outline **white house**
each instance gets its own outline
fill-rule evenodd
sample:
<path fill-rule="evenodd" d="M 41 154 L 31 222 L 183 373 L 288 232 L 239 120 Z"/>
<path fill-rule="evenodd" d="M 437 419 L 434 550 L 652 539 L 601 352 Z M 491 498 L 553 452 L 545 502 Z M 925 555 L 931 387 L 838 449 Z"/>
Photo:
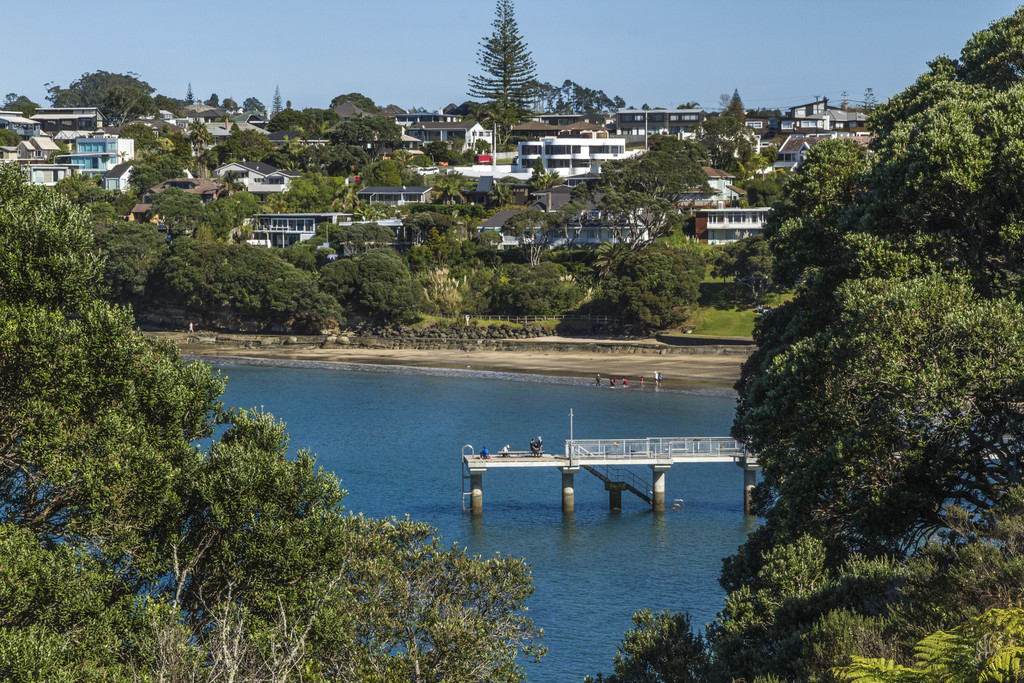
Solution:
<path fill-rule="evenodd" d="M 399 206 L 417 203 L 428 203 L 432 189 L 425 186 L 409 186 L 393 187 L 371 186 L 356 192 L 360 201 L 381 203 L 393 206 Z"/>
<path fill-rule="evenodd" d="M 278 169 L 272 165 L 260 162 L 230 162 L 217 168 L 212 172 L 218 177 L 235 180 L 243 183 L 247 191 L 257 196 L 260 201 L 264 201 L 268 195 L 280 193 L 287 190 L 294 179 L 301 176 L 301 172 Z"/>
<path fill-rule="evenodd" d="M 447 142 L 455 140 L 463 141 L 463 149 L 473 149 L 478 141 L 485 141 L 493 150 L 493 135 L 491 130 L 486 129 L 477 122 L 469 121 L 443 121 L 431 122 L 414 123 L 407 131 L 408 135 L 417 139 L 422 143 L 437 141 Z"/>
<path fill-rule="evenodd" d="M 59 162 L 73 166 L 77 172 L 87 175 L 102 175 L 117 165 L 134 159 L 134 138 L 107 137 L 87 137 L 77 138 L 75 142 L 75 153 L 60 155 L 55 159 Z"/>
<path fill-rule="evenodd" d="M 622 138 L 550 137 L 535 141 L 524 141 L 519 143 L 518 154 L 518 163 L 512 166 L 512 172 L 529 173 L 539 158 L 545 170 L 554 171 L 563 176 L 569 176 L 597 172 L 605 161 L 629 158 L 642 150 L 626 151 L 626 141 Z"/>
<path fill-rule="evenodd" d="M 763 232 L 771 209 L 766 207 L 743 209 L 739 208 L 703 209 L 697 212 L 695 223 L 695 234 L 698 241 L 713 245 L 728 244 Z"/>

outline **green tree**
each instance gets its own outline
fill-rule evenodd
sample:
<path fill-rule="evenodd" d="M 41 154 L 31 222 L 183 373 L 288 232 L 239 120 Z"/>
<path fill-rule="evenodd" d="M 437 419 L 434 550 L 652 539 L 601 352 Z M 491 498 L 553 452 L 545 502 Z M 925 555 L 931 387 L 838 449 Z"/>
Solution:
<path fill-rule="evenodd" d="M 184 177 L 184 166 L 177 157 L 169 154 L 161 154 L 149 157 L 134 164 L 131 169 L 129 177 L 130 185 L 134 194 L 139 197 L 147 190 L 168 179 Z"/>
<path fill-rule="evenodd" d="M 266 109 L 265 105 L 256 97 L 248 97 L 243 101 L 242 108 L 247 111 L 264 112 Z"/>
<path fill-rule="evenodd" d="M 158 109 L 150 95 L 142 90 L 128 86 L 116 85 L 109 88 L 104 97 L 102 110 L 108 122 L 112 125 L 119 126 L 131 119 L 158 114 Z"/>
<path fill-rule="evenodd" d="M 707 177 L 702 168 L 707 162 L 704 150 L 693 141 L 681 141 L 665 136 L 655 136 L 651 138 L 649 151 L 636 157 L 608 164 L 602 175 L 601 187 L 605 192 L 600 204 L 601 208 L 628 231 L 619 238 L 637 248 L 642 247 L 666 233 L 680 219 L 672 203 L 680 192 L 692 188 L 705 188 L 708 192 Z"/>
<path fill-rule="evenodd" d="M 114 301 L 121 304 L 140 303 L 145 299 L 147 284 L 159 258 L 161 249 L 165 247 L 165 239 L 153 225 L 130 222 L 121 222 L 96 238 L 97 249 L 103 257 L 103 281 L 109 292 L 108 297 Z"/>
<path fill-rule="evenodd" d="M 397 146 L 401 140 L 401 129 L 392 118 L 385 116 L 359 116 L 339 122 L 331 131 L 329 135 L 331 141 L 335 144 L 358 146 L 364 149 L 371 158 L 378 157 L 386 149 Z"/>
<path fill-rule="evenodd" d="M 696 305 L 699 294 L 699 286 L 707 269 L 703 259 L 693 252 L 655 245 L 638 251 L 630 251 L 623 254 L 611 264 L 607 278 L 602 281 L 598 294 L 598 305 L 610 314 L 621 317 L 625 323 L 635 326 L 642 331 L 666 329 L 684 322 Z"/>
<path fill-rule="evenodd" d="M 403 185 L 401 172 L 397 163 L 393 160 L 381 160 L 370 165 L 362 178 L 367 186 L 388 187 L 400 187 Z"/>
<path fill-rule="evenodd" d="M 525 117 L 533 100 L 537 85 L 536 78 L 536 65 L 525 41 L 520 34 L 514 14 L 514 3 L 510 0 L 497 0 L 492 34 L 481 39 L 477 62 L 483 74 L 470 75 L 468 93 L 470 97 L 480 97 L 492 103 L 502 127 L 506 130 Z"/>
<path fill-rule="evenodd" d="M 116 120 L 124 104 L 129 101 L 146 102 L 146 98 L 151 97 L 155 89 L 140 78 L 138 74 L 131 72 L 120 74 L 99 70 L 94 72 L 84 74 L 65 88 L 52 83 L 46 83 L 48 94 L 46 98 L 54 107 L 98 107 L 107 119 Z M 110 99 L 112 92 L 119 94 Z M 141 99 L 136 93 L 146 97 Z"/>
<path fill-rule="evenodd" d="M 357 92 L 338 95 L 331 100 L 330 107 L 332 109 L 342 104 L 349 103 L 354 105 L 367 114 L 376 114 L 381 109 L 369 97 Z"/>
<path fill-rule="evenodd" d="M 331 293 L 342 303 L 365 315 L 384 320 L 399 321 L 415 307 L 417 299 L 409 269 L 399 255 L 390 249 L 371 249 L 351 259 L 339 260 L 321 269 L 321 281 L 325 291 Z"/>
<path fill-rule="evenodd" d="M 120 133 L 120 138 L 130 138 L 134 140 L 136 156 L 143 157 L 154 148 L 156 144 L 157 136 L 151 127 L 143 123 L 134 123 L 123 126 Z"/>
<path fill-rule="evenodd" d="M 562 314 L 575 309 L 583 299 L 583 289 L 570 277 L 566 275 L 564 268 L 553 262 L 547 261 L 530 267 L 518 264 L 510 264 L 503 269 L 496 271 L 489 293 L 488 310 L 507 315 L 537 315 Z"/>
<path fill-rule="evenodd" d="M 15 131 L 6 129 L 0 129 L 0 145 L 5 146 L 16 146 L 20 144 L 22 140 L 21 136 L 16 133 Z"/>
<path fill-rule="evenodd" d="M 279 86 L 275 86 L 275 90 L 272 103 L 270 114 L 271 119 L 281 112 L 283 108 L 281 94 L 280 96 Z"/>
<path fill-rule="evenodd" d="M 235 126 L 230 132 L 227 140 L 223 143 L 224 155 L 223 161 L 261 161 L 277 148 L 265 133 L 250 129 L 242 130 Z"/>
<path fill-rule="evenodd" d="M 596 682 L 613 683 L 696 683 L 707 681 L 710 673 L 710 664 L 703 637 L 692 632 L 689 615 L 664 612 L 653 615 L 650 610 L 641 610 L 632 616 L 634 628 L 626 632 L 623 641 L 618 645 L 613 665 L 615 673 L 606 677 L 599 675 Z M 595 683 L 594 679 L 587 677 L 588 682 Z"/>
<path fill-rule="evenodd" d="M 152 204 L 151 215 L 158 218 L 169 234 L 174 236 L 191 235 L 200 227 L 208 222 L 208 218 L 206 209 L 198 195 L 173 187 L 169 187 L 152 197 Z"/>
<path fill-rule="evenodd" d="M 763 235 L 756 235 L 726 245 L 717 252 L 712 271 L 713 276 L 723 278 L 732 277 L 738 285 L 744 288 L 749 294 L 749 300 L 756 304 L 762 303 L 772 286 L 771 276 L 773 265 L 773 258 Z"/>
<path fill-rule="evenodd" d="M 748 164 L 755 154 L 756 149 L 753 131 L 739 119 L 726 113 L 721 115 L 708 117 L 697 130 L 695 138 L 698 144 L 704 147 L 711 165 L 724 170 L 732 170 L 737 168 L 737 164 Z"/>
<path fill-rule="evenodd" d="M 729 100 L 728 105 L 723 113 L 744 124 L 746 120 L 746 112 L 738 92 L 737 88 Z"/>
<path fill-rule="evenodd" d="M 556 215 L 547 212 L 535 210 L 527 210 L 515 214 L 509 217 L 502 228 L 502 233 L 517 238 L 522 246 L 531 266 L 538 266 L 543 252 L 549 247 L 551 241 L 555 234 L 555 228 L 558 220 Z"/>
<path fill-rule="evenodd" d="M 39 105 L 25 96 L 13 92 L 6 95 L 0 109 L 8 111 L 20 111 L 24 117 L 30 117 L 35 114 Z"/>

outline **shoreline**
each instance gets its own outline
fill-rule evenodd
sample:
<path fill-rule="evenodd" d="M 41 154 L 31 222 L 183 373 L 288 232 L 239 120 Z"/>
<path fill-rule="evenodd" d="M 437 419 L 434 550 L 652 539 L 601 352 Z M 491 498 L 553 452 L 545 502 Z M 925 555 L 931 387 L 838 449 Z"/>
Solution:
<path fill-rule="evenodd" d="M 308 344 L 255 346 L 238 344 L 236 340 L 221 334 L 216 340 L 199 341 L 194 335 L 165 333 L 156 335 L 174 342 L 182 355 L 211 362 L 300 367 L 344 367 L 355 369 L 401 372 L 409 369 L 436 370 L 443 374 L 492 374 L 522 381 L 536 381 L 551 378 L 563 383 L 594 384 L 595 374 L 600 373 L 603 386 L 608 387 L 610 378 L 616 378 L 619 389 L 622 377 L 629 378 L 630 388 L 640 389 L 640 378 L 645 377 L 644 391 L 654 389 L 653 374 L 660 371 L 663 376 L 662 389 L 735 396 L 734 387 L 747 353 L 713 353 L 651 352 L 651 341 L 625 343 L 636 348 L 611 353 L 586 350 L 561 350 L 566 345 L 592 345 L 596 340 L 541 339 L 548 342 L 556 341 L 564 346 L 558 350 L 539 345 L 537 350 L 501 350 L 479 347 L 472 350 L 449 348 L 414 349 L 410 348 L 371 348 L 356 346 L 319 346 Z"/>

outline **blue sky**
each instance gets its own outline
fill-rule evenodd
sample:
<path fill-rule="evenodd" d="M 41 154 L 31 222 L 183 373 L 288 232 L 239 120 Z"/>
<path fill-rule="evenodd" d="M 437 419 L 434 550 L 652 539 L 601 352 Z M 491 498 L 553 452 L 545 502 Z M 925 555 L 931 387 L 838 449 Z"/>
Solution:
<path fill-rule="evenodd" d="M 196 96 L 256 97 L 269 105 L 276 85 L 294 107 L 325 107 L 336 94 L 357 91 L 379 103 L 433 108 L 464 100 L 468 75 L 476 72 L 477 43 L 492 30 L 494 0 L 316 0 L 180 3 L 116 0 L 90 5 L 79 0 L 50 0 L 45 14 L 62 22 L 54 31 L 7 31 L 0 93 L 17 92 L 43 104 L 48 80 L 66 86 L 83 73 L 98 70 L 138 73 L 161 93 L 183 98 L 190 81 Z M 716 108 L 720 95 L 737 89 L 747 107 L 785 108 L 823 95 L 838 103 L 844 91 L 859 101 L 869 86 L 881 100 L 903 89 L 926 69 L 926 62 L 940 54 L 956 55 L 970 35 L 1015 10 L 1018 2 L 995 0 L 856 0 L 852 2 L 785 0 L 771 2 L 691 0 L 516 0 L 516 17 L 538 65 L 539 80 L 559 84 L 566 79 L 625 98 L 628 105 L 675 106 L 687 100 Z"/>

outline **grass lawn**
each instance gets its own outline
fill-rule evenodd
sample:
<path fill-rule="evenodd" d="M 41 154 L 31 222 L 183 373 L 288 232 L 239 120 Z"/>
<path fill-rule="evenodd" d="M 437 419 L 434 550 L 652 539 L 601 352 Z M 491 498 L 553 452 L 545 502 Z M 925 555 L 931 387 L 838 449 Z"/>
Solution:
<path fill-rule="evenodd" d="M 754 323 L 757 315 L 752 305 L 745 298 L 737 297 L 737 291 L 734 283 L 706 276 L 700 287 L 699 309 L 687 323 L 693 327 L 693 334 L 712 336 L 749 337 L 753 335 Z M 769 294 L 765 303 L 774 306 L 792 298 L 791 291 L 779 294 Z"/>

